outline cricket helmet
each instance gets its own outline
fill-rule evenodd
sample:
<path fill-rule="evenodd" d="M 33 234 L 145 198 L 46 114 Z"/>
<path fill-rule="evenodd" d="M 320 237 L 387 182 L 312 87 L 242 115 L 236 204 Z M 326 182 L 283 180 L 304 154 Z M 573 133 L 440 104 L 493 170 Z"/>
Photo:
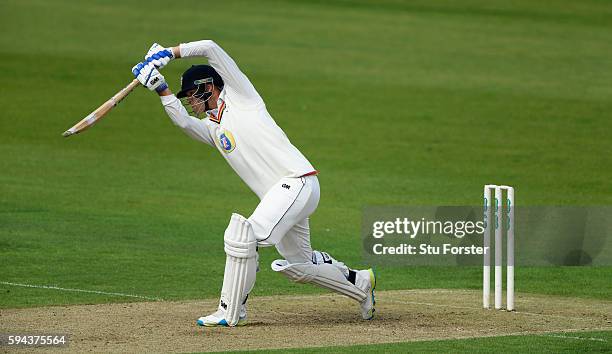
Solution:
<path fill-rule="evenodd" d="M 207 83 L 211 83 L 221 90 L 225 86 L 221 77 L 214 68 L 208 65 L 193 65 L 184 72 L 181 78 L 181 89 L 176 96 L 178 98 L 183 98 L 187 96 L 187 92 L 194 89 L 199 89 L 196 91 L 202 92 L 206 91 L 199 87 Z M 205 97 L 206 100 L 209 97 Z"/>

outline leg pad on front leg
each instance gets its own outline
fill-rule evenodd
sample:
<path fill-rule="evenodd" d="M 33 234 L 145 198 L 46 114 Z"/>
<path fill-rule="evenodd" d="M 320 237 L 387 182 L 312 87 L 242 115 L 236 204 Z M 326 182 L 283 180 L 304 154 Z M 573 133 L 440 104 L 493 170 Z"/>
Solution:
<path fill-rule="evenodd" d="M 257 242 L 251 227 L 247 219 L 238 214 L 234 213 L 224 234 L 225 250 L 227 257 L 221 299 L 221 303 L 226 305 L 225 318 L 228 326 L 234 326 L 238 324 L 240 317 L 240 310 L 248 294 L 254 285 L 255 281 L 257 266 Z"/>

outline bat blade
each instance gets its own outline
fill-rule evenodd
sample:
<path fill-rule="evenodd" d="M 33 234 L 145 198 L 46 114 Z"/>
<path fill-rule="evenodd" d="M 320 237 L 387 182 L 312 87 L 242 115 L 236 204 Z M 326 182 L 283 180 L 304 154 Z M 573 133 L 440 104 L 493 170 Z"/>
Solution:
<path fill-rule="evenodd" d="M 100 119 L 101 117 L 96 117 L 96 113 L 95 111 L 91 113 L 78 123 L 69 129 L 65 131 L 62 135 L 63 137 L 67 137 L 81 132 L 94 125 L 96 121 Z"/>
<path fill-rule="evenodd" d="M 139 81 L 135 78 L 131 83 L 117 93 L 94 111 L 63 133 L 62 136 L 67 137 L 77 134 L 91 127 L 101 119 L 132 91 L 135 87 L 139 85 Z"/>

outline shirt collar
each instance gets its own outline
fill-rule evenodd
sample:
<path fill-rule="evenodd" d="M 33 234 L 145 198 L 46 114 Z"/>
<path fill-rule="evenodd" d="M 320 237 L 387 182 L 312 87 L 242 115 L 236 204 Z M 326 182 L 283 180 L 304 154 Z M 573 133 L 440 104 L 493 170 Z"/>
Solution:
<path fill-rule="evenodd" d="M 217 118 L 219 111 L 219 107 L 221 107 L 224 102 L 225 97 L 226 93 L 225 88 L 220 92 L 218 99 L 217 100 L 217 108 L 210 110 L 206 110 L 206 115 L 210 118 L 217 119 Z"/>

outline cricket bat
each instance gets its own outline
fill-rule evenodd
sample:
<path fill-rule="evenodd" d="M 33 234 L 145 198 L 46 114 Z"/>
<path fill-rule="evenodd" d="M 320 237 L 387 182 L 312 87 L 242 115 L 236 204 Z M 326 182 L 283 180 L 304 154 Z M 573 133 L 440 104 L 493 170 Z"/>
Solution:
<path fill-rule="evenodd" d="M 62 134 L 65 137 L 77 134 L 92 126 L 102 118 L 113 108 L 129 94 L 133 89 L 139 85 L 139 81 L 135 78 L 131 83 L 121 90 L 95 110 L 73 126 Z"/>

